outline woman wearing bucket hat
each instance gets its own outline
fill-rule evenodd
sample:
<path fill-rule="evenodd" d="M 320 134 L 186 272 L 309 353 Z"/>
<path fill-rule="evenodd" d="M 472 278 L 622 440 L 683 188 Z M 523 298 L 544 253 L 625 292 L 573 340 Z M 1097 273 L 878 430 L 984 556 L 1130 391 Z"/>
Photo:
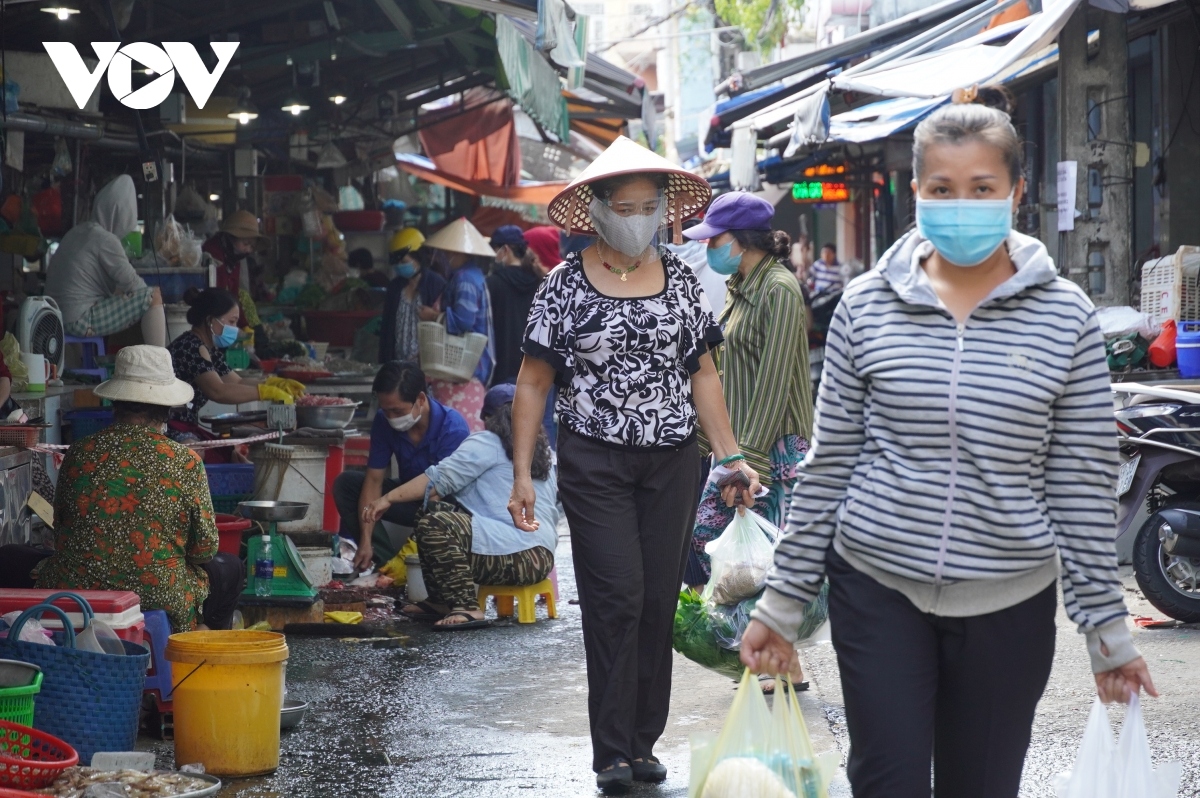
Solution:
<path fill-rule="evenodd" d="M 128 590 L 139 594 L 142 609 L 165 609 L 174 631 L 191 631 L 201 620 L 209 628 L 228 629 L 243 583 L 243 566 L 236 556 L 217 553 L 218 537 L 205 470 L 198 455 L 164 435 L 170 408 L 186 405 L 193 398 L 193 387 L 175 378 L 170 354 L 164 348 L 143 345 L 126 347 L 117 353 L 114 377 L 93 389 L 97 396 L 113 401 L 114 425 L 72 444 L 61 467 L 55 506 L 54 554 L 40 565 L 38 588 L 57 589 Z"/>
<path fill-rule="evenodd" d="M 701 479 L 696 427 L 703 426 L 719 464 L 711 479 L 728 481 L 724 498 L 752 503 L 759 487 L 757 474 L 738 450 L 709 348 L 721 341 L 721 333 L 692 270 L 671 254 L 650 245 L 664 225 L 679 237 L 683 220 L 703 208 L 712 193 L 706 182 L 621 136 L 549 205 L 550 219 L 570 233 L 598 234 L 599 240 L 548 274 L 530 312 L 514 407 L 514 486 L 509 508 L 518 527 L 532 532 L 540 526 L 530 468 L 547 392 L 556 381 L 559 387 L 559 492 L 570 526 L 587 656 L 593 764 L 598 786 L 609 792 L 624 792 L 634 780 L 663 781 L 667 770 L 652 756 L 669 711 L 672 628 Z"/>
<path fill-rule="evenodd" d="M 425 241 L 425 247 L 446 252 L 451 274 L 447 283 L 442 304 L 447 330 L 452 336 L 473 332 L 488 336 L 488 343 L 471 380 L 465 383 L 456 383 L 443 380 L 431 380 L 431 388 L 435 399 L 459 411 L 466 419 L 472 433 L 484 430 L 480 413 L 495 361 L 494 336 L 491 305 L 484 272 L 479 258 L 494 258 L 496 253 L 478 230 L 465 218 L 459 218 L 440 230 Z"/>
<path fill-rule="evenodd" d="M 201 250 L 216 261 L 216 287 L 223 289 L 238 298 L 243 291 L 249 297 L 251 286 L 249 259 L 262 237 L 257 219 L 250 211 L 238 210 L 223 221 L 218 232 L 206 241 Z M 238 319 L 238 328 L 247 328 L 247 318 L 243 312 Z"/>
<path fill-rule="evenodd" d="M 783 512 L 809 443 L 813 411 L 808 367 L 805 304 L 798 282 L 786 264 L 791 249 L 788 234 L 770 228 L 775 209 L 766 199 L 744 192 L 731 192 L 714 199 L 702 223 L 683 232 L 686 239 L 707 240 L 706 256 L 710 270 L 728 276 L 726 305 L 719 318 L 726 340 L 713 353 L 735 434 L 749 463 L 760 474 L 770 491 L 755 504 L 754 510 L 777 526 L 783 525 Z M 702 497 L 692 541 L 696 558 L 687 576 L 689 584 L 707 583 L 710 568 L 703 547 L 732 521 L 732 510 L 725 507 L 713 485 L 707 488 Z"/>

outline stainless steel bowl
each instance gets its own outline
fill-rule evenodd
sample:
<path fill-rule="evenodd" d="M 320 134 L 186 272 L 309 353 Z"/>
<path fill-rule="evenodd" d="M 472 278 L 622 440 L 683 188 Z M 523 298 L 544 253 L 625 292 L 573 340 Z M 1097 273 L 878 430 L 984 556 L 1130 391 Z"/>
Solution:
<path fill-rule="evenodd" d="M 290 699 L 284 701 L 281 711 L 280 730 L 287 730 L 296 727 L 303 719 L 308 706 L 307 702 Z"/>
<path fill-rule="evenodd" d="M 0 659 L 0 688 L 25 687 L 33 684 L 40 670 L 39 666 L 21 661 Z"/>
<path fill-rule="evenodd" d="M 351 422 L 355 413 L 361 402 L 355 402 L 350 404 L 340 405 L 312 406 L 296 406 L 297 426 L 318 429 L 343 429 Z"/>
<path fill-rule="evenodd" d="M 309 503 L 285 501 L 246 501 L 238 504 L 237 512 L 243 517 L 258 521 L 270 522 L 275 521 L 291 521 L 303 519 L 309 508 Z"/>

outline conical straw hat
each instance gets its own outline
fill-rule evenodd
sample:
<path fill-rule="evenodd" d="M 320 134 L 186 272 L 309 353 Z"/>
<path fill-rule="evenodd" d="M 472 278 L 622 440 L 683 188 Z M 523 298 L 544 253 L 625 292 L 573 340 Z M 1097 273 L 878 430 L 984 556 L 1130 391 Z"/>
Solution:
<path fill-rule="evenodd" d="M 664 226 L 676 226 L 701 211 L 711 199 L 712 191 L 706 180 L 685 170 L 624 136 L 620 136 L 577 177 L 552 200 L 548 208 L 548 215 L 555 224 L 571 233 L 596 235 L 587 209 L 593 197 L 591 185 L 594 181 L 619 175 L 634 174 L 666 174 Z"/>
<path fill-rule="evenodd" d="M 443 228 L 424 241 L 424 246 L 445 251 L 491 258 L 495 257 L 495 252 L 479 231 L 465 217 L 461 217 Z"/>

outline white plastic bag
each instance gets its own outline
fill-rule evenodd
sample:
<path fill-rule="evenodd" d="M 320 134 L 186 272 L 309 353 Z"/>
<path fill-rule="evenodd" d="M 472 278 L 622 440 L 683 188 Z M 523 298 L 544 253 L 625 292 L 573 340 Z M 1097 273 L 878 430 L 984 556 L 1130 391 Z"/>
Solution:
<path fill-rule="evenodd" d="M 43 627 L 37 618 L 30 617 L 21 628 L 18 639 L 22 642 L 56 646 L 51 636 L 51 632 Z M 9 630 L 22 613 L 23 611 L 18 610 L 6 614 L 0 617 L 4 622 Z"/>
<path fill-rule="evenodd" d="M 735 513 L 733 520 L 719 536 L 705 545 L 705 551 L 711 558 L 711 576 L 704 593 L 704 599 L 720 604 L 735 604 L 758 593 L 765 583 L 767 572 L 772 565 L 775 546 L 781 535 L 780 529 L 753 512 L 748 510 L 742 513 Z"/>
<path fill-rule="evenodd" d="M 1097 308 L 1097 317 L 1103 336 L 1107 339 L 1119 337 L 1133 333 L 1138 333 L 1151 342 L 1161 331 L 1161 325 L 1155 324 L 1150 315 L 1127 306 Z"/>
<path fill-rule="evenodd" d="M 1130 703 L 1117 745 L 1114 760 L 1119 772 L 1116 780 L 1117 786 L 1112 798 L 1175 798 L 1178 792 L 1182 765 L 1178 762 L 1165 763 L 1157 769 L 1153 767 L 1149 745 L 1138 696 L 1133 696 Z"/>
<path fill-rule="evenodd" d="M 1055 780 L 1055 792 L 1059 798 L 1176 798 L 1181 778 L 1181 762 L 1165 763 L 1156 770 L 1153 766 L 1139 700 L 1136 696 L 1131 700 L 1118 742 L 1114 743 L 1106 708 L 1098 698 L 1094 701 L 1077 758 L 1070 774 L 1060 774 Z"/>
<path fill-rule="evenodd" d="M 1069 774 L 1062 774 L 1057 778 L 1056 791 L 1059 798 L 1112 798 L 1113 783 L 1110 772 L 1115 744 L 1105 707 L 1097 697 L 1093 703 L 1078 754 L 1072 770 Z"/>

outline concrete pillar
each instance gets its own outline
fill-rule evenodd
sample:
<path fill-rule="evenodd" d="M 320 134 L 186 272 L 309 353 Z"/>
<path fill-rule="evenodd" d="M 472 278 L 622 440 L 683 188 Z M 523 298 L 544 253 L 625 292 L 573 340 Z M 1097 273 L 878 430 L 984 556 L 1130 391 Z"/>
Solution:
<path fill-rule="evenodd" d="M 1059 271 L 1081 286 L 1098 305 L 1130 305 L 1132 216 L 1131 212 L 1132 148 L 1129 138 L 1128 103 L 1128 52 L 1125 15 L 1093 9 L 1085 2 L 1078 7 L 1059 35 L 1059 88 L 1060 160 L 1078 162 L 1076 208 L 1083 214 L 1075 220 L 1075 230 L 1060 234 Z M 1089 61 L 1087 51 L 1088 20 L 1100 33 L 1099 53 Z"/>

